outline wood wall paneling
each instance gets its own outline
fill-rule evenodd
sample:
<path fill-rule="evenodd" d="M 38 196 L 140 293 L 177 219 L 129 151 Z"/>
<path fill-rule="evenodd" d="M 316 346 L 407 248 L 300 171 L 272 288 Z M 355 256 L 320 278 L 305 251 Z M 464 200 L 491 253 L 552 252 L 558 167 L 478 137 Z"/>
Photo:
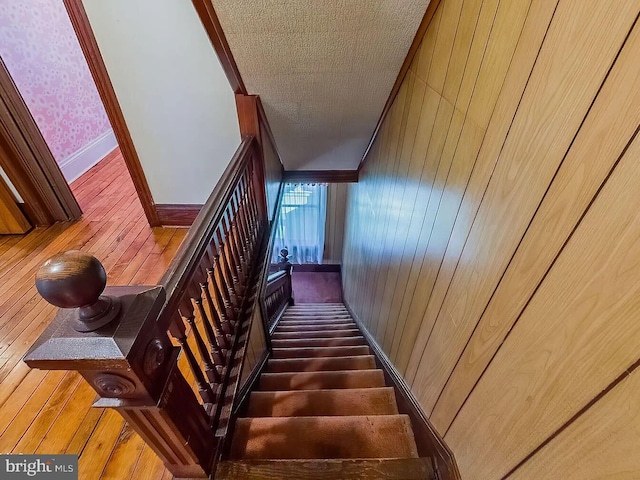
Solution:
<path fill-rule="evenodd" d="M 627 11 L 607 12 L 594 16 L 593 6 L 583 2 L 560 4 L 535 66 L 466 244 L 450 286 L 435 321 L 433 329 L 425 345 L 416 344 L 412 358 L 418 358 L 419 366 L 412 386 L 426 411 L 431 412 L 462 351 L 558 169 L 635 19 L 635 5 L 627 4 Z M 585 45 L 578 50 L 574 45 Z"/>
<path fill-rule="evenodd" d="M 589 478 L 609 478 L 619 480 L 636 480 L 640 469 L 640 457 L 637 453 L 637 442 L 640 437 L 640 418 L 637 401 L 640 396 L 640 373 L 636 370 L 624 380 L 523 465 L 507 478 L 511 480 L 549 479 L 582 480 Z"/>
<path fill-rule="evenodd" d="M 494 292 L 434 410 L 432 420 L 446 431 L 457 411 L 533 294 L 601 186 L 612 170 L 640 124 L 640 91 L 637 87 L 640 77 L 640 64 L 634 60 L 640 55 L 640 31 L 634 30 L 597 98 L 565 159 L 500 282 Z"/>
<path fill-rule="evenodd" d="M 327 205 L 326 214 L 325 241 L 323 259 L 324 263 L 333 264 L 341 264 L 343 247 L 346 200 L 348 185 L 343 183 L 329 183 L 327 190 Z M 298 266 L 295 271 L 299 271 Z"/>
<path fill-rule="evenodd" d="M 445 438 L 455 452 L 462 474 L 477 478 L 500 478 L 557 430 L 638 360 L 638 343 L 640 331 L 637 315 L 640 309 L 640 221 L 637 208 L 640 192 L 636 187 L 640 179 L 640 140 L 637 136 L 584 218 L 457 416 Z"/>
<path fill-rule="evenodd" d="M 601 437 L 630 424 L 621 437 L 632 438 L 636 419 L 630 410 L 607 419 L 605 405 L 626 405 L 612 399 L 613 392 L 632 391 L 615 383 L 636 363 L 639 333 L 632 322 L 637 313 L 636 246 L 640 225 L 632 212 L 638 202 L 633 191 L 638 167 L 631 165 L 640 148 L 633 142 L 640 124 L 640 68 L 631 60 L 638 57 L 640 1 L 624 0 L 615 11 L 600 2 L 575 0 L 510 2 L 494 0 L 442 0 L 360 171 L 359 183 L 348 186 L 342 277 L 345 299 L 402 374 L 434 424 L 454 450 L 465 479 L 531 478 L 539 470 L 538 478 L 559 478 L 546 464 L 557 465 L 567 478 L 584 478 L 569 470 L 584 455 L 594 454 L 598 439 L 608 446 L 594 471 L 622 478 L 640 476 L 633 460 L 616 467 L 618 439 Z M 594 432 L 586 433 L 585 417 L 595 422 Z M 587 458 L 584 463 L 595 466 L 597 459 Z M 550 446 L 557 445 L 562 455 L 554 453 Z"/>

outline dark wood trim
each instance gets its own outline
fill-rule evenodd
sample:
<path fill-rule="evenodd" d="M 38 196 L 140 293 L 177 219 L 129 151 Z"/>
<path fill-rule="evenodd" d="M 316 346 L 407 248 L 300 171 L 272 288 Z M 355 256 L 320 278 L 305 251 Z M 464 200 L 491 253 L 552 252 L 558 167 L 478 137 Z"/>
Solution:
<path fill-rule="evenodd" d="M 257 102 L 258 114 L 260 119 L 261 131 L 267 135 L 274 150 L 282 166 L 282 170 L 284 173 L 284 167 L 282 163 L 282 158 L 278 149 L 276 141 L 271 128 L 263 105 L 261 100 L 258 95 Z"/>
<path fill-rule="evenodd" d="M 80 219 L 82 212 L 57 163 L 22 97 L 3 62 L 0 59 L 0 164 L 25 203 L 25 213 L 33 225 L 46 226 L 58 221 L 66 221 Z"/>
<path fill-rule="evenodd" d="M 171 226 L 190 227 L 194 222 L 203 205 L 195 204 L 156 204 L 156 210 L 160 224 L 164 226 Z"/>
<path fill-rule="evenodd" d="M 241 76 L 238 68 L 227 41 L 223 30 L 211 1 L 212 0 L 191 0 L 197 12 L 225 73 L 234 93 L 247 95 L 248 93 Z"/>
<path fill-rule="evenodd" d="M 358 181 L 359 170 L 292 170 L 290 171 L 284 170 L 283 181 L 288 182 L 305 182 L 328 183 L 357 183 Z"/>
<path fill-rule="evenodd" d="M 251 135 L 255 136 L 259 144 L 262 145 L 262 139 L 260 133 L 260 122 L 258 106 L 258 97 L 255 95 L 249 95 L 240 93 L 235 95 L 235 99 L 239 125 L 241 135 Z"/>
<path fill-rule="evenodd" d="M 265 350 L 262 357 L 259 362 L 257 362 L 238 395 L 239 399 L 234 411 L 234 419 L 245 415 L 251 391 L 255 388 L 259 381 L 260 375 L 271 355 L 270 350 Z"/>
<path fill-rule="evenodd" d="M 402 376 L 398 371 L 372 335 L 371 335 L 345 299 L 343 294 L 343 303 L 362 332 L 364 337 L 374 353 L 378 367 L 383 370 L 386 384 L 394 387 L 399 413 L 408 415 L 410 419 L 420 457 L 431 457 L 436 467 L 437 478 L 441 480 L 461 480 L 453 452 L 449 448 L 433 426 Z"/>
<path fill-rule="evenodd" d="M 341 264 L 324 264 L 320 265 L 316 264 L 294 264 L 294 272 L 303 272 L 324 273 L 328 272 L 335 273 L 341 273 Z"/>
<path fill-rule="evenodd" d="M 119 103 L 98 46 L 85 10 L 81 0 L 63 0 L 65 6 L 100 96 L 126 164 L 147 219 L 151 226 L 160 226 L 160 222 L 149 186 Z"/>
<path fill-rule="evenodd" d="M 400 89 L 405 77 L 422 41 L 439 5 L 442 0 L 431 0 L 427 8 L 403 63 L 378 121 L 372 136 L 358 167 L 358 171 L 360 171 L 365 160 L 389 111 Z"/>

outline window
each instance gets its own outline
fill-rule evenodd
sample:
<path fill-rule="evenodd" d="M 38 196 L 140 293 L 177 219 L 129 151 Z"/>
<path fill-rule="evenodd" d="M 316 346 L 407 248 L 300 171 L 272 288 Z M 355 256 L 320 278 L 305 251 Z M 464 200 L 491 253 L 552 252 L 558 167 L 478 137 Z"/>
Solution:
<path fill-rule="evenodd" d="M 276 233 L 272 258 L 272 263 L 278 263 L 280 249 L 287 248 L 289 252 L 289 259 L 291 263 L 316 263 L 321 264 L 323 259 L 326 215 L 326 206 L 327 184 L 285 183 L 280 212 L 276 225 Z"/>

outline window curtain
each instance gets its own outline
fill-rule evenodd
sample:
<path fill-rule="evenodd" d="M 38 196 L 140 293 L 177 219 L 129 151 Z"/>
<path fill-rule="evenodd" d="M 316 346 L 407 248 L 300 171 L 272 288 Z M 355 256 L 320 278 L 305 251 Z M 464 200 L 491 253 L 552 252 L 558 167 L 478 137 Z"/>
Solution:
<path fill-rule="evenodd" d="M 291 183 L 286 183 L 283 188 L 282 204 L 279 217 L 276 221 L 276 233 L 272 258 L 272 263 L 278 263 L 280 250 L 286 247 L 289 252 L 289 262 L 294 263 L 314 263 L 321 264 L 323 259 L 327 200 L 327 184 Z"/>

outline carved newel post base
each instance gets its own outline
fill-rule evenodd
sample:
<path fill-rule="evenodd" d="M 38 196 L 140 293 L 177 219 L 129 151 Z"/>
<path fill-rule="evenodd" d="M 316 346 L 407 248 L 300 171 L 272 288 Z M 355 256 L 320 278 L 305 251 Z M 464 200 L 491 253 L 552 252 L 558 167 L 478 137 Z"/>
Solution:
<path fill-rule="evenodd" d="M 106 274 L 102 264 L 95 258 L 79 251 L 70 251 L 52 257 L 37 271 L 36 286 L 43 298 L 60 309 L 50 324 L 26 354 L 24 360 L 31 368 L 78 371 L 100 396 L 93 406 L 116 409 L 158 454 L 176 477 L 208 477 L 215 445 L 208 418 L 176 364 L 180 349 L 172 345 L 166 331 L 167 326 L 158 321 L 167 296 L 162 286 L 106 287 Z"/>

